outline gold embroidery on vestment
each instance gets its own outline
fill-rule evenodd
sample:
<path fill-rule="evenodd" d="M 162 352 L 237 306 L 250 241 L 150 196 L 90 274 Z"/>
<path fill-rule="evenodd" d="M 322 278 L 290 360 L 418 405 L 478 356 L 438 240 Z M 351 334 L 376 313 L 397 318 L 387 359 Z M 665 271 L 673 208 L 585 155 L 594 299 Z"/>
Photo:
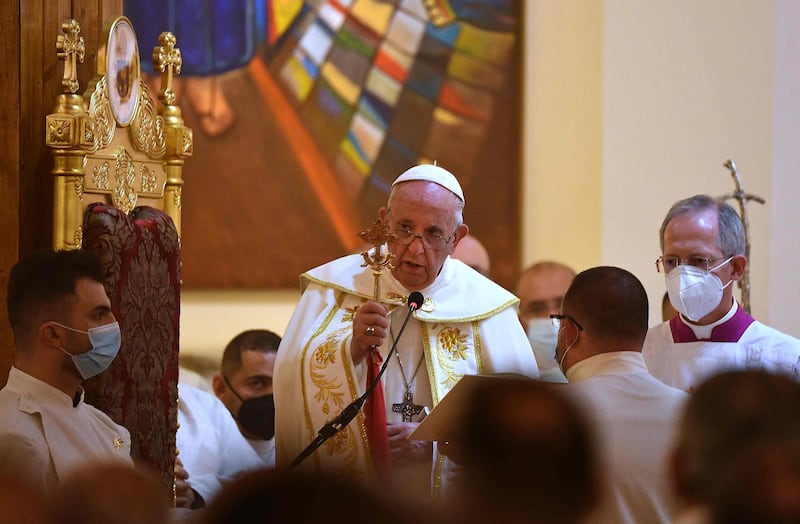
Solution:
<path fill-rule="evenodd" d="M 450 327 L 442 330 L 438 336 L 438 341 L 445 351 L 449 352 L 451 360 L 458 360 L 456 359 L 466 360 L 466 353 L 469 349 L 466 342 L 467 336 L 466 334 L 462 335 L 457 327 Z"/>
<path fill-rule="evenodd" d="M 338 390 L 343 385 L 340 381 L 327 378 L 323 371 L 336 361 L 336 349 L 339 344 L 339 337 L 343 334 L 343 330 L 336 330 L 328 335 L 324 342 L 314 351 L 310 364 L 310 370 L 311 380 L 318 389 L 313 398 L 321 405 L 321 409 L 324 414 L 329 415 L 344 407 L 344 392 Z"/>

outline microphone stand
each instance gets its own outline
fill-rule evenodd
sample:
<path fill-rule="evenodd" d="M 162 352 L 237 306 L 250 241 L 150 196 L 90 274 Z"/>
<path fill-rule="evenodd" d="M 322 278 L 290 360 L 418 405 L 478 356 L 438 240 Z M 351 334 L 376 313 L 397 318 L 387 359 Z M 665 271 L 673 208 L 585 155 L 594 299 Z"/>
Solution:
<path fill-rule="evenodd" d="M 317 436 L 292 462 L 287 469 L 293 469 L 301 463 L 326 441 L 346 427 L 355 417 L 368 397 L 381 379 L 385 371 L 398 342 L 413 312 L 417 310 L 422 303 L 422 299 L 411 302 L 411 297 L 409 297 L 409 310 L 385 360 L 384 361 L 378 374 L 363 394 L 346 407 L 334 418 L 325 424 L 318 432 Z M 418 292 L 417 295 L 422 296 Z"/>

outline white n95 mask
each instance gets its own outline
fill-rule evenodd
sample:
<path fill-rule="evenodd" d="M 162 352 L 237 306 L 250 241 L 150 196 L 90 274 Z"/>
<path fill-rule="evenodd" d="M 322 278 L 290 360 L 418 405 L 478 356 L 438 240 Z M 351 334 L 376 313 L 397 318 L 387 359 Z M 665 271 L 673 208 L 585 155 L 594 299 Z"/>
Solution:
<path fill-rule="evenodd" d="M 670 301 L 677 311 L 691 321 L 695 322 L 707 315 L 720 304 L 725 287 L 731 284 L 732 280 L 723 286 L 720 278 L 712 272 L 730 261 L 734 257 L 731 257 L 708 271 L 689 265 L 681 264 L 665 275 L 666 285 Z"/>

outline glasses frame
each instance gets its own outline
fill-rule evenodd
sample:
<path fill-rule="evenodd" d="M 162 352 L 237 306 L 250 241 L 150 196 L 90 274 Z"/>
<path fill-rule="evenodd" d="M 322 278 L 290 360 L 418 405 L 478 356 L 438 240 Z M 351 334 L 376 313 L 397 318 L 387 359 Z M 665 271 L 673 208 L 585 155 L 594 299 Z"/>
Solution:
<path fill-rule="evenodd" d="M 579 331 L 583 331 L 584 329 L 582 325 L 569 315 L 561 314 L 550 314 L 549 317 L 553 323 L 555 327 L 560 328 L 560 324 L 562 320 L 568 319 L 575 324 Z"/>
<path fill-rule="evenodd" d="M 411 245 L 418 238 L 426 249 L 437 250 L 443 250 L 452 242 L 455 237 L 457 230 L 454 230 L 452 234 L 446 237 L 440 234 L 427 234 L 429 233 L 417 234 L 409 229 L 398 228 L 396 229 L 390 230 L 394 237 L 392 241 L 400 245 L 407 246 Z M 426 235 L 430 235 L 444 242 L 441 246 L 434 246 L 430 245 Z M 400 239 L 399 234 L 406 234 L 410 236 L 407 242 Z"/>
<path fill-rule="evenodd" d="M 705 271 L 706 274 L 710 273 L 714 268 L 713 264 L 718 261 L 727 259 L 732 257 L 723 256 L 712 259 L 696 256 L 683 258 L 670 256 L 666 258 L 673 258 L 677 259 L 677 263 L 673 269 L 667 270 L 664 264 L 664 256 L 662 255 L 656 259 L 655 263 L 657 272 L 667 274 L 674 269 L 681 265 L 688 265 Z M 696 262 L 701 260 L 705 261 L 705 268 L 700 265 L 690 263 L 691 259 Z"/>

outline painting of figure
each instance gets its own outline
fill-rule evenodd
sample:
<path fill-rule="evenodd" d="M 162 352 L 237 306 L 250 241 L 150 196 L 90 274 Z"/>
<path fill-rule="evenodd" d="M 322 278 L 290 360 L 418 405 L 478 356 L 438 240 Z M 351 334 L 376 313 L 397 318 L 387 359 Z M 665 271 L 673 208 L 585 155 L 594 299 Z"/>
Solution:
<path fill-rule="evenodd" d="M 464 219 L 493 256 L 491 277 L 511 287 L 519 259 L 520 100 L 520 40 L 524 2 L 503 0 L 125 0 L 125 12 L 137 31 L 142 58 L 142 71 L 156 90 L 159 82 L 147 59 L 162 30 L 173 31 L 184 60 L 176 90 L 186 123 L 195 130 L 194 156 L 186 161 L 184 174 L 182 234 L 184 288 L 296 288 L 300 273 L 323 262 L 363 248 L 358 232 L 370 225 L 387 198 L 392 179 L 413 164 L 435 161 L 459 177 L 468 200 Z"/>

